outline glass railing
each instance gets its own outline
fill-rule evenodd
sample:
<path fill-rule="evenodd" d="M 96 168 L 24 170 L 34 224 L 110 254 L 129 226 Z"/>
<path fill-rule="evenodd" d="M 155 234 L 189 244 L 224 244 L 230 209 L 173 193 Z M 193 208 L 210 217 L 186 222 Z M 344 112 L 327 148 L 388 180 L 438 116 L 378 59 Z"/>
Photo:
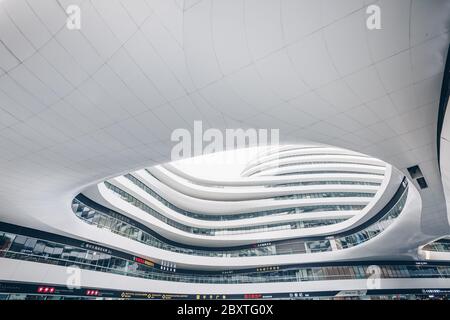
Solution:
<path fill-rule="evenodd" d="M 295 154 L 285 155 L 284 153 L 295 151 L 296 150 L 285 150 L 279 152 L 275 157 L 267 158 L 271 155 L 261 155 L 262 159 L 259 159 L 251 163 L 245 168 L 243 172 L 249 171 L 252 168 L 257 166 L 271 161 L 284 159 L 291 158 L 311 157 L 322 156 L 339 156 L 337 157 L 347 156 L 361 158 L 366 159 L 371 157 L 364 155 L 351 154 L 345 153 L 319 152 L 308 153 L 300 154 Z"/>
<path fill-rule="evenodd" d="M 328 161 L 312 161 L 300 162 L 290 163 L 278 164 L 278 163 L 262 168 L 250 173 L 251 174 L 245 173 L 249 176 L 250 176 L 273 169 L 280 168 L 303 165 L 307 166 L 311 165 L 324 164 L 346 164 L 371 166 L 379 168 L 384 168 L 385 166 L 380 164 L 380 165 L 364 163 L 360 162 L 336 161 L 330 160 Z"/>
<path fill-rule="evenodd" d="M 320 185 L 362 185 L 377 186 L 381 186 L 381 183 L 376 182 L 356 181 L 346 181 L 331 180 L 327 181 L 305 181 L 299 182 L 285 183 L 266 185 L 265 187 L 269 188 L 272 187 L 286 187 L 299 186 Z"/>
<path fill-rule="evenodd" d="M 322 176 L 320 180 L 300 182 L 288 183 L 277 183 L 267 184 L 263 186 L 269 188 L 273 187 L 286 186 L 310 185 L 333 184 L 346 184 L 369 185 L 381 185 L 381 183 L 375 182 L 353 181 L 334 181 L 322 180 L 330 178 L 326 176 Z M 170 171 L 168 168 L 164 168 L 169 171 L 179 179 L 198 186 L 217 188 L 223 189 L 231 187 L 234 188 L 247 188 L 253 185 L 238 185 L 234 186 L 224 185 L 216 185 L 212 183 L 204 183 L 197 181 L 190 180 L 186 178 L 176 175 L 176 173 Z M 162 181 L 152 173 L 149 169 L 145 169 L 146 172 L 156 180 Z M 379 176 L 381 180 L 384 174 L 374 173 L 363 173 L 362 174 Z M 358 172 L 334 171 L 330 173 L 343 173 L 358 174 Z M 325 172 L 323 172 L 312 171 L 311 174 L 316 173 L 321 174 Z M 284 174 L 277 174 L 278 176 Z"/>
<path fill-rule="evenodd" d="M 426 245 L 421 249 L 427 251 L 444 252 L 450 252 L 450 239 L 440 239 L 438 240 L 433 242 Z"/>
<path fill-rule="evenodd" d="M 356 262 L 300 265 L 270 266 L 248 269 L 220 271 L 208 271 L 171 268 L 170 270 L 163 269 L 163 265 L 119 251 L 105 247 L 60 236 L 63 240 L 55 241 L 32 236 L 0 231 L 0 257 L 63 266 L 76 266 L 82 269 L 116 274 L 155 280 L 196 283 L 232 284 L 253 283 L 286 282 L 313 281 L 352 279 L 365 279 L 372 275 L 374 265 L 378 268 L 380 278 L 450 278 L 450 263 L 438 262 L 433 264 L 408 262 Z"/>
<path fill-rule="evenodd" d="M 367 241 L 373 238 L 390 226 L 400 214 L 402 212 L 407 199 L 407 187 L 404 194 L 399 200 L 394 207 L 390 209 L 388 213 L 376 222 L 372 224 L 360 231 L 355 233 L 340 237 L 338 237 L 335 239 L 337 247 L 340 249 L 343 249 L 351 247 Z"/>
<path fill-rule="evenodd" d="M 222 229 L 209 229 L 212 231 L 207 235 L 228 235 L 248 233 L 263 232 L 282 230 L 291 230 L 305 228 L 310 228 L 324 226 L 339 223 L 348 220 L 344 218 L 342 219 L 327 219 L 313 220 L 297 221 L 266 225 L 250 227 L 246 227 Z M 82 204 L 79 200 L 75 199 L 72 207 L 76 215 L 92 224 L 102 227 L 113 229 L 118 233 L 123 228 L 124 220 L 112 222 L 114 218 L 109 219 L 107 215 L 101 213 L 96 211 L 90 211 L 90 209 L 85 210 L 87 207 Z"/>
<path fill-rule="evenodd" d="M 274 241 L 245 246 L 220 248 L 214 247 L 198 247 L 182 244 L 166 239 L 149 228 L 111 210 L 94 203 L 87 205 L 76 198 L 73 204 L 73 210 L 78 217 L 86 222 L 148 245 L 173 252 L 193 255 L 217 257 L 236 257 L 257 256 L 311 253 L 345 249 L 365 242 L 375 237 L 391 225 L 403 210 L 407 198 L 408 190 L 407 180 L 405 178 L 394 196 L 382 210 L 363 224 L 344 232 L 322 236 Z"/>
<path fill-rule="evenodd" d="M 245 234 L 259 232 L 264 232 L 276 230 L 286 229 L 309 228 L 314 227 L 316 223 L 312 222 L 307 224 L 300 222 L 287 222 L 275 224 L 269 224 L 257 226 L 226 228 L 202 228 L 189 226 L 169 218 L 149 206 L 123 190 L 105 181 L 106 186 L 123 200 L 124 200 L 147 213 L 160 220 L 166 224 L 183 231 L 189 233 L 210 236 L 215 236 L 219 234 L 224 234 L 225 232 L 229 232 L 229 234 Z M 328 220 L 326 219 L 321 219 L 316 222 L 321 224 L 320 220 Z M 332 221 L 327 224 L 332 224 Z"/>
<path fill-rule="evenodd" d="M 370 198 L 374 197 L 375 193 L 363 192 L 316 192 L 314 193 L 308 193 L 294 194 L 279 196 L 274 197 L 275 200 L 281 200 L 304 199 L 327 198 L 332 198 L 339 197 L 337 198 L 354 197 L 359 197 Z"/>
<path fill-rule="evenodd" d="M 297 175 L 318 174 L 350 174 L 369 175 L 384 176 L 384 173 L 365 172 L 342 170 L 319 170 L 315 171 L 295 171 L 283 173 L 276 173 L 271 176 L 278 176 Z"/>
<path fill-rule="evenodd" d="M 350 210 L 362 210 L 366 205 L 300 205 L 293 207 L 277 209 L 256 211 L 236 214 L 224 215 L 215 215 L 192 212 L 187 210 L 182 209 L 176 206 L 162 197 L 152 189 L 135 177 L 130 174 L 123 176 L 165 206 L 176 212 L 195 219 L 211 221 L 224 221 L 253 218 L 267 216 L 271 215 L 290 214 L 314 212 L 339 211 Z M 108 182 L 104 182 L 106 187 L 128 201 L 132 201 L 135 204 L 140 205 L 140 201 L 122 189 Z M 151 209 L 148 213 L 152 214 Z M 141 207 L 145 208 L 145 204 Z"/>
<path fill-rule="evenodd" d="M 104 210 L 100 211 L 86 205 L 80 200 L 76 198 L 73 202 L 72 208 L 77 217 L 88 223 L 111 231 L 115 233 L 145 244 L 162 249 L 182 253 L 206 256 L 227 257 L 252 256 L 259 255 L 267 255 L 276 254 L 273 248 L 269 247 L 262 247 L 246 246 L 226 248 L 209 248 L 201 249 L 173 242 L 163 238 L 147 227 L 122 215 L 109 210 Z M 332 223 L 337 223 L 345 221 L 345 219 L 330 219 Z M 326 225 L 327 221 L 323 220 L 323 225 Z M 303 221 L 302 223 L 308 224 L 308 221 Z M 296 245 L 297 242 L 293 242 L 292 245 Z M 282 246 L 286 247 L 287 243 Z"/>

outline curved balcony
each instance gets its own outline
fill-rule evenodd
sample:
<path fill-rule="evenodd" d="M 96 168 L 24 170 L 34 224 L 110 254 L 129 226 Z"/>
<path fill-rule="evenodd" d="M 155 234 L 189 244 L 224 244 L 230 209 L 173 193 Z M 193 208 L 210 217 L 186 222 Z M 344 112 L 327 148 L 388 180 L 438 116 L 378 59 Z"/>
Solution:
<path fill-rule="evenodd" d="M 224 257 L 234 257 L 291 254 L 320 252 L 340 250 L 356 246 L 374 238 L 388 228 L 402 212 L 408 195 L 408 183 L 405 177 L 393 198 L 373 217 L 361 225 L 347 231 L 329 235 L 276 241 L 260 244 L 217 248 L 193 246 L 179 243 L 166 239 L 149 228 L 118 213 L 94 203 L 83 196 L 78 196 L 74 201 L 73 205 L 74 213 L 85 222 L 107 229 L 113 232 L 140 242 L 166 250 L 193 255 Z"/>

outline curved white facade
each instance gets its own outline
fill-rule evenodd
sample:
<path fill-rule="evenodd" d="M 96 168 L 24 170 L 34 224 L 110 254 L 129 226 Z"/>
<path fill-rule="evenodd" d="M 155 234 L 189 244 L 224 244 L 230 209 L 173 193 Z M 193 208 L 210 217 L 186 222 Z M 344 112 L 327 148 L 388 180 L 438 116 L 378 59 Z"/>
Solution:
<path fill-rule="evenodd" d="M 255 181 L 251 178 L 244 177 L 233 186 L 229 180 L 225 186 L 222 181 L 214 181 L 214 187 L 204 187 L 185 180 L 163 167 L 156 167 L 132 173 L 126 177 L 120 177 L 108 181 L 109 190 L 103 185 L 98 185 L 98 191 L 106 202 L 114 203 L 114 208 L 126 213 L 134 212 L 145 213 L 152 209 L 169 219 L 176 222 L 175 228 L 167 227 L 162 233 L 168 237 L 186 238 L 183 242 L 189 242 L 198 239 L 197 244 L 223 246 L 268 241 L 283 238 L 317 235 L 351 226 L 352 222 L 342 223 L 351 217 L 353 222 L 363 219 L 377 202 L 390 180 L 391 168 L 380 161 L 378 163 L 378 175 L 372 175 L 371 168 L 365 171 L 363 177 L 368 176 L 373 182 L 361 180 L 360 171 L 365 169 L 364 164 L 355 164 L 350 169 L 341 165 L 339 160 L 330 159 L 327 163 L 305 164 L 297 159 L 298 165 L 304 170 L 308 170 L 308 174 L 296 174 L 291 186 L 279 186 L 287 183 L 284 178 L 273 173 L 270 184 Z M 147 210 L 116 200 L 118 191 L 122 191 L 146 206 Z M 158 219 L 153 222 L 154 228 L 163 229 L 167 224 Z M 328 148 L 314 148 L 325 152 L 329 152 Z M 242 186 L 241 182 L 245 184 L 253 183 L 251 187 Z M 332 172 L 328 171 L 329 165 L 334 166 Z M 301 153 L 300 157 L 309 149 L 305 148 Z M 155 199 L 154 194 L 158 195 L 162 200 Z M 367 163 L 376 161 L 366 158 Z M 204 194 L 208 194 L 208 199 L 204 199 Z M 309 222 L 310 227 L 302 225 Z M 185 227 L 193 229 L 186 232 Z M 351 160 L 351 154 L 346 159 Z M 188 194 L 183 193 L 188 188 Z M 335 178 L 329 175 L 340 176 Z M 165 205 L 166 200 L 170 205 Z M 340 222 L 339 226 L 333 225 Z M 313 178 L 308 176 L 312 173 Z"/>
<path fill-rule="evenodd" d="M 285 0 L 166 0 L 73 1 L 82 15 L 80 28 L 69 28 L 67 1 L 0 0 L 0 297 L 17 284 L 64 286 L 63 273 L 72 262 L 81 267 L 86 286 L 107 290 L 146 292 L 153 288 L 159 293 L 186 294 L 287 294 L 298 291 L 363 290 L 369 265 L 381 265 L 383 289 L 449 289 L 450 247 L 446 244 L 450 234 L 448 120 L 444 106 L 448 105 L 449 0 L 376 0 L 382 14 L 382 29 L 367 28 L 367 1 Z M 196 174 L 171 158 L 177 128 L 194 134 L 197 121 L 202 120 L 202 130 L 226 135 L 226 130 L 279 129 L 280 146 L 271 148 L 262 144 L 257 155 L 243 164 L 235 175 Z M 416 276 L 424 264 L 433 277 Z M 213 142 L 207 134 L 200 149 Z M 191 149 L 194 155 L 199 146 L 192 142 Z"/>

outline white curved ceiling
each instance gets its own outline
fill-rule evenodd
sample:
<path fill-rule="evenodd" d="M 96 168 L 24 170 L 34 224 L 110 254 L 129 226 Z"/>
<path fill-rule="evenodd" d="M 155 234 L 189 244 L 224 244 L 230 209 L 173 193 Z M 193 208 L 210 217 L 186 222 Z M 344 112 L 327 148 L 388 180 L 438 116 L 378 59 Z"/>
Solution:
<path fill-rule="evenodd" d="M 427 235 L 441 235 L 449 232 L 441 180 L 436 158 L 436 126 L 439 95 L 449 37 L 450 0 L 419 0 L 375 1 L 381 7 L 382 29 L 370 31 L 365 27 L 367 1 L 359 0 L 214 0 L 90 0 L 2 0 L 0 8 L 0 219 L 32 225 L 46 219 L 63 220 L 69 216 L 72 197 L 87 185 L 123 173 L 169 160 L 171 148 L 170 134 L 175 127 L 192 128 L 194 120 L 202 119 L 206 125 L 220 129 L 242 127 L 280 128 L 281 142 L 315 141 L 346 148 L 378 157 L 402 169 L 419 164 L 430 188 L 420 191 L 423 199 L 422 230 Z M 81 8 L 81 30 L 67 30 L 65 8 L 70 4 L 79 4 Z"/>

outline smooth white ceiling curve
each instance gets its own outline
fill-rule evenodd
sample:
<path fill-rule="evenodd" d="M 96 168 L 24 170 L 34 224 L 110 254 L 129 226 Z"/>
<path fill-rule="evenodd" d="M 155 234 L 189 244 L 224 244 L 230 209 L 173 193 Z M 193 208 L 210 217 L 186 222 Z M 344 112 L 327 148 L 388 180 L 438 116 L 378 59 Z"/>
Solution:
<path fill-rule="evenodd" d="M 420 193 L 423 200 L 422 226 L 424 234 L 441 235 L 449 231 L 441 180 L 437 164 L 436 131 L 438 101 L 448 42 L 450 2 L 444 0 L 428 1 L 418 0 L 378 1 L 382 11 L 382 29 L 371 31 L 364 28 L 366 0 L 310 1 L 251 0 L 243 1 L 105 0 L 51 1 L 3 0 L 0 4 L 0 175 L 0 214 L 2 219 L 31 225 L 65 218 L 71 214 L 70 203 L 74 195 L 86 186 L 107 178 L 169 160 L 171 148 L 170 134 L 175 127 L 192 128 L 194 120 L 202 119 L 207 126 L 221 129 L 243 127 L 280 128 L 282 142 L 293 143 L 306 140 L 330 144 L 371 155 L 393 164 L 407 174 L 405 168 L 419 164 L 430 187 Z M 70 4 L 79 4 L 82 11 L 82 26 L 80 31 L 67 30 L 65 8 Z"/>

